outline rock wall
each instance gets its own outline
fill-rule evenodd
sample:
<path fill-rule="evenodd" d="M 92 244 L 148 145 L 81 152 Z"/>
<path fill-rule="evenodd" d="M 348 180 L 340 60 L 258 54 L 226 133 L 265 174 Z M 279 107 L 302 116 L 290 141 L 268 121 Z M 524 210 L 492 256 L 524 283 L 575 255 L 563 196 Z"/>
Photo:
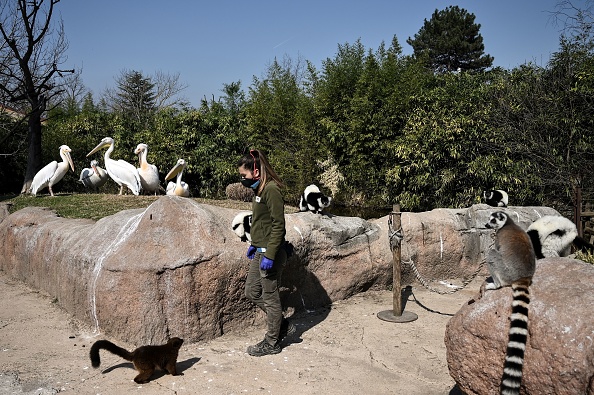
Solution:
<path fill-rule="evenodd" d="M 145 209 L 126 210 L 98 221 L 65 219 L 45 208 L 29 207 L 6 217 L 0 224 L 0 269 L 17 278 L 55 297 L 61 306 L 76 317 L 95 326 L 98 330 L 134 343 L 161 343 L 171 336 L 179 336 L 191 341 L 210 339 L 239 326 L 251 324 L 261 314 L 244 296 L 244 283 L 247 272 L 246 243 L 242 243 L 231 230 L 230 225 L 236 210 L 200 204 L 192 200 L 165 196 Z M 314 309 L 373 287 L 386 288 L 391 281 L 391 263 L 385 247 L 370 248 L 370 241 L 381 239 L 379 226 L 358 218 L 323 217 L 306 213 L 287 215 L 288 238 L 294 238 L 295 254 L 288 262 L 283 281 L 283 297 L 289 309 Z"/>
<path fill-rule="evenodd" d="M 479 275 L 489 275 L 486 266 L 479 267 L 485 260 L 485 253 L 493 243 L 492 237 L 493 231 L 485 227 L 491 213 L 495 211 L 505 211 L 517 223 L 525 229 L 535 220 L 545 215 L 560 215 L 556 210 L 546 207 L 512 207 L 497 209 L 484 204 L 480 204 L 464 209 L 436 209 L 428 212 L 414 213 L 403 212 L 401 219 L 402 228 L 404 232 L 401 257 L 403 274 L 403 283 L 412 284 L 417 280 L 408 263 L 412 262 L 417 268 L 420 275 L 431 285 L 438 285 L 440 280 L 451 281 L 459 285 L 466 279 L 471 279 L 479 269 Z"/>
<path fill-rule="evenodd" d="M 237 211 L 198 203 L 191 199 L 164 196 L 145 209 L 126 210 L 98 221 L 60 218 L 49 209 L 30 207 L 4 217 L 0 225 L 0 270 L 52 295 L 62 307 L 79 319 L 94 325 L 97 330 L 136 344 L 161 343 L 171 336 L 181 336 L 189 342 L 210 339 L 240 326 L 252 324 L 261 314 L 243 295 L 247 264 L 244 253 L 247 248 L 231 230 L 230 224 Z M 282 295 L 284 305 L 293 310 L 314 309 L 372 288 L 385 288 L 392 284 L 392 254 L 389 244 L 387 217 L 369 221 L 354 217 L 324 216 L 307 213 L 286 214 L 287 239 L 294 247 L 294 255 L 290 258 L 284 271 Z M 402 213 L 402 262 L 413 261 L 422 275 L 430 281 L 467 278 L 475 272 L 490 241 L 490 232 L 483 227 L 494 208 L 484 205 L 477 205 L 467 209 L 454 210 L 440 209 L 424 213 Z M 515 207 L 504 209 L 518 218 L 525 226 L 540 216 L 557 212 L 548 208 Z M 414 275 L 404 266 L 403 285 L 414 282 Z"/>

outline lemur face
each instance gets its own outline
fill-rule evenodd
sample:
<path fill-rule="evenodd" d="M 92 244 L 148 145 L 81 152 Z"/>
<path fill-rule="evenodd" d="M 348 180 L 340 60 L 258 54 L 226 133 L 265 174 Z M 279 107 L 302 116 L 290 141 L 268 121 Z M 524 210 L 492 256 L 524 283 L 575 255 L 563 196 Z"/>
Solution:
<path fill-rule="evenodd" d="M 488 223 L 486 223 L 484 227 L 497 230 L 503 227 L 506 223 L 508 219 L 508 216 L 503 212 L 499 211 L 491 214 Z"/>
<path fill-rule="evenodd" d="M 332 198 L 324 196 L 320 198 L 320 204 L 321 208 L 328 207 L 331 205 Z"/>

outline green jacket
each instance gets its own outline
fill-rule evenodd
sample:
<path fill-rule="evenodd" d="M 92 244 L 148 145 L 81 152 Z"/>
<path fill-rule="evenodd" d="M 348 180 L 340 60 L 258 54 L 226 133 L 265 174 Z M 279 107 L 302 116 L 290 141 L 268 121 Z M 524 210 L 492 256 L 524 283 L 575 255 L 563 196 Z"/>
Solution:
<path fill-rule="evenodd" d="M 266 248 L 265 256 L 270 259 L 274 260 L 277 253 L 284 245 L 286 232 L 285 227 L 284 204 L 284 200 L 276 182 L 272 181 L 267 183 L 259 196 L 255 196 L 252 203 L 252 209 L 253 213 L 251 231 L 252 245 L 259 247 Z"/>

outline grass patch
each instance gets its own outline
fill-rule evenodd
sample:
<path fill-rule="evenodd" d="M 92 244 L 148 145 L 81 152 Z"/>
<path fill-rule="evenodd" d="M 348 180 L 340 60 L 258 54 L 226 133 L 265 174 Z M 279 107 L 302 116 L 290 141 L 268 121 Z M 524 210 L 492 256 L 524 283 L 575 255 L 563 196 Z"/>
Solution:
<path fill-rule="evenodd" d="M 55 194 L 55 197 L 47 196 L 40 196 L 20 195 L 2 200 L 11 203 L 9 210 L 12 213 L 26 207 L 36 206 L 39 207 L 47 207 L 57 212 L 59 216 L 67 218 L 86 218 L 96 220 L 116 213 L 123 210 L 147 207 L 156 200 L 157 197 L 151 196 L 117 195 L 95 194 Z"/>
<path fill-rule="evenodd" d="M 115 214 L 120 211 L 147 207 L 162 196 L 147 196 L 100 194 L 77 194 L 59 193 L 52 197 L 48 195 L 35 196 L 27 195 L 12 195 L 0 196 L 0 202 L 10 203 L 9 212 L 12 213 L 26 207 L 34 206 L 47 207 L 55 211 L 60 216 L 66 218 L 83 218 L 97 220 Z M 241 210 L 251 210 L 251 202 L 245 202 L 230 200 L 217 200 L 197 198 L 190 198 L 199 203 Z M 297 212 L 297 208 L 285 206 L 286 213 Z"/>
<path fill-rule="evenodd" d="M 587 252 L 577 251 L 575 255 L 575 258 L 583 261 L 587 263 L 592 264 L 594 265 L 594 254 L 590 252 Z"/>
<path fill-rule="evenodd" d="M 0 196 L 0 202 L 10 203 L 9 212 L 12 213 L 26 207 L 34 206 L 41 207 L 47 207 L 55 211 L 60 216 L 66 218 L 83 218 L 97 220 L 115 214 L 120 211 L 147 207 L 162 196 L 146 196 L 103 194 L 92 194 L 84 193 L 80 194 L 58 193 L 53 197 L 46 195 L 33 196 L 29 195 L 10 195 Z M 226 199 L 220 200 L 197 198 L 189 198 L 199 203 L 241 210 L 250 210 L 253 203 Z M 290 213 L 299 212 L 298 208 L 286 205 L 285 212 Z"/>

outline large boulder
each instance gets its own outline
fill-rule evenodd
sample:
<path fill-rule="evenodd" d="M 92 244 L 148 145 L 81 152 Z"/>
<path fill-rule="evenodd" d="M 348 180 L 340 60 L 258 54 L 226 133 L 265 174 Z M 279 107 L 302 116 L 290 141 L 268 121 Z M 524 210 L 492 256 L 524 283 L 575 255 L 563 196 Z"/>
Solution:
<path fill-rule="evenodd" d="M 135 343 L 160 343 L 173 334 L 191 341 L 210 339 L 239 326 L 249 324 L 261 314 L 244 296 L 244 284 L 247 271 L 246 245 L 232 232 L 230 225 L 236 210 L 197 203 L 190 199 L 164 196 L 145 209 L 126 210 L 98 221 L 60 218 L 51 210 L 35 207 L 26 208 L 6 217 L 0 224 L 0 269 L 55 297 L 61 306 L 78 318 L 95 325 L 96 329 Z M 356 217 L 331 217 L 299 213 L 287 215 L 287 237 L 294 247 L 294 254 L 288 262 L 283 279 L 285 305 L 296 310 L 320 307 L 374 287 L 385 288 L 391 281 L 391 263 L 388 246 L 371 248 L 370 243 L 381 239 L 381 227 Z"/>
<path fill-rule="evenodd" d="M 553 394 L 557 395 L 594 394 L 594 266 L 580 261 L 568 258 L 548 258 L 537 261 L 537 267 L 530 290 L 531 300 L 529 307 L 529 334 L 523 370 L 522 394 Z M 457 312 L 447 324 L 445 338 L 448 367 L 451 375 L 463 393 L 481 395 L 498 394 L 507 342 L 512 296 L 511 287 L 505 287 L 498 290 L 486 291 L 472 299 Z"/>
<path fill-rule="evenodd" d="M 238 210 L 200 204 L 191 199 L 163 196 L 145 209 L 126 210 L 98 221 L 61 218 L 46 208 L 30 207 L 4 217 L 0 225 L 0 269 L 55 297 L 58 303 L 76 317 L 92 324 L 96 329 L 136 344 L 164 342 L 171 335 L 183 337 L 188 341 L 206 340 L 261 318 L 261 312 L 243 296 L 247 265 L 245 254 L 247 247 L 232 231 L 230 225 Z M 356 217 L 325 216 L 307 212 L 286 215 L 287 240 L 294 246 L 294 255 L 289 259 L 283 275 L 281 295 L 285 307 L 295 310 L 310 310 L 373 288 L 386 288 L 392 284 L 392 257 L 387 217 L 369 221 Z M 447 279 L 466 279 L 476 275 L 491 240 L 484 226 L 493 208 L 477 204 L 465 210 L 440 209 L 422 213 L 402 213 L 402 258 L 404 274 L 402 284 L 412 284 L 416 279 L 408 263 L 413 263 L 425 280 L 431 282 Z M 515 207 L 505 209 L 526 226 L 540 216 L 557 213 L 550 208 Z"/>

